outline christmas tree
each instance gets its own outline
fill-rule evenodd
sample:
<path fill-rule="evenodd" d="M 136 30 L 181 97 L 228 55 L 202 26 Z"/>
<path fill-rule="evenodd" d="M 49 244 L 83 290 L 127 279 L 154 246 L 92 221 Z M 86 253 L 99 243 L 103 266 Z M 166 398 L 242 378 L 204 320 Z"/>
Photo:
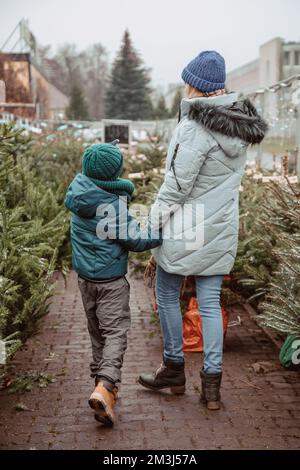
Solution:
<path fill-rule="evenodd" d="M 261 319 L 263 324 L 268 327 L 283 333 L 293 335 L 300 335 L 300 194 L 298 185 L 293 186 L 291 185 L 281 186 L 275 184 L 269 187 L 270 193 L 268 204 L 264 216 L 265 230 L 272 234 L 276 242 L 272 255 L 276 259 L 278 264 L 271 281 L 269 287 L 265 302 L 261 304 L 260 308 L 263 312 Z"/>
<path fill-rule="evenodd" d="M 50 281 L 53 272 L 57 265 L 59 249 L 62 245 L 67 235 L 68 220 L 66 212 L 58 202 L 56 195 L 48 185 L 47 180 L 43 181 L 30 166 L 31 140 L 23 136 L 23 130 L 15 130 L 13 126 L 1 125 L 0 130 L 0 338 L 6 342 L 8 355 L 14 353 L 16 349 L 36 328 L 38 320 L 47 312 L 48 306 L 47 301 L 53 291 L 53 285 Z"/>
<path fill-rule="evenodd" d="M 149 72 L 144 66 L 142 61 L 132 44 L 129 33 L 126 29 L 122 43 L 121 48 L 115 60 L 112 68 L 110 84 L 106 97 L 106 118 L 128 119 L 133 120 L 150 119 L 153 113 L 152 104 L 150 96 L 151 90 L 149 86 L 150 82 Z"/>

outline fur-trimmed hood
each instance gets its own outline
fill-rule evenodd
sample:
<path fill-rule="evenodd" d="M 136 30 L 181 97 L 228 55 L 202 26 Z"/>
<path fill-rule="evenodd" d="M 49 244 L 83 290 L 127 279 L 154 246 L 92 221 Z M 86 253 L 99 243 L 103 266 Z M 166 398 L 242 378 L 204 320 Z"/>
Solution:
<path fill-rule="evenodd" d="M 188 118 L 200 123 L 209 130 L 220 133 L 232 138 L 239 138 L 249 144 L 258 144 L 264 139 L 268 126 L 262 117 L 257 113 L 256 109 L 248 98 L 244 100 L 236 102 L 229 106 L 218 106 L 206 104 L 201 101 L 196 102 L 190 107 Z"/>

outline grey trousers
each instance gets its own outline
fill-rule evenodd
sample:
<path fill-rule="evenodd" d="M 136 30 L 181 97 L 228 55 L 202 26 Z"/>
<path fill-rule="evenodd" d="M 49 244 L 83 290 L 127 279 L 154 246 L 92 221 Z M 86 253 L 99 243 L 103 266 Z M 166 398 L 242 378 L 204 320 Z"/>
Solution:
<path fill-rule="evenodd" d="M 87 324 L 92 346 L 92 362 L 90 363 L 91 377 L 101 376 L 115 383 L 121 381 L 121 371 L 123 360 L 127 345 L 127 334 L 130 327 L 129 284 L 125 277 L 109 282 L 100 283 L 90 282 L 79 277 L 78 282 L 87 319 Z"/>

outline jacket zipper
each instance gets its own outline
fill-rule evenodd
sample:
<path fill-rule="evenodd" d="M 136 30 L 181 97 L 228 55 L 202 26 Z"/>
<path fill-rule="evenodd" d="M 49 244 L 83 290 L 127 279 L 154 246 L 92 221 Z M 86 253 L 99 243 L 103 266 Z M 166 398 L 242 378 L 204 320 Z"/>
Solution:
<path fill-rule="evenodd" d="M 175 162 L 177 155 L 179 147 L 179 142 L 175 147 L 175 148 L 172 159 L 171 163 L 171 167 L 170 167 L 173 171 L 173 172 L 177 186 L 179 191 L 182 189 L 178 181 L 175 168 Z"/>

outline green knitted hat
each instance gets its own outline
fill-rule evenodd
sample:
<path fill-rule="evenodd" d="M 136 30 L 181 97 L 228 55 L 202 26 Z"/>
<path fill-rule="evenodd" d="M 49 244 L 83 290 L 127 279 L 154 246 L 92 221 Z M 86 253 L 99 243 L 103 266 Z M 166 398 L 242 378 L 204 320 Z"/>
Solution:
<path fill-rule="evenodd" d="M 95 144 L 88 147 L 84 152 L 82 160 L 83 174 L 89 177 L 101 180 L 116 180 L 122 172 L 123 168 L 123 157 L 119 148 L 111 144 Z"/>

